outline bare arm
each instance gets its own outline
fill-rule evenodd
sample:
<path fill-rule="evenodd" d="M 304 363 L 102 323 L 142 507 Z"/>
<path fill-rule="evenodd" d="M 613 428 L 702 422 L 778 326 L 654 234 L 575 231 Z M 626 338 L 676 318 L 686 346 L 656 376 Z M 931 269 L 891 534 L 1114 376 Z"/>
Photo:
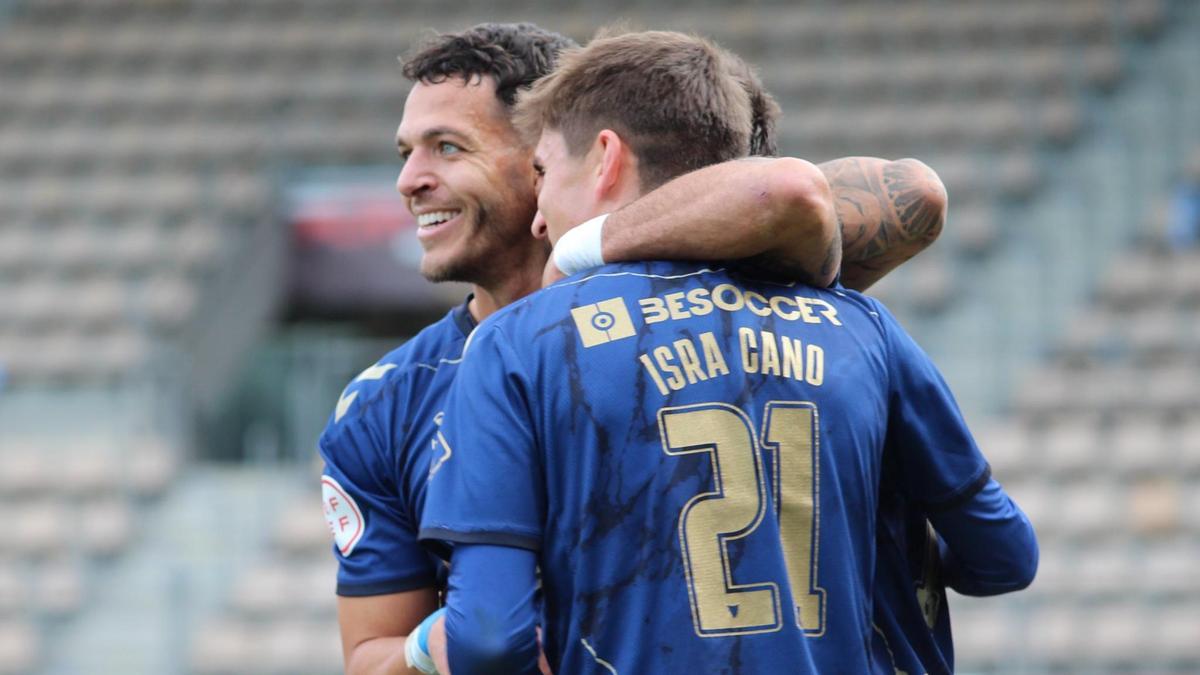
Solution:
<path fill-rule="evenodd" d="M 610 215 L 604 227 L 603 256 L 608 261 L 659 259 L 728 260 L 754 258 L 754 264 L 771 272 L 821 287 L 830 284 L 835 276 L 841 259 L 840 236 L 828 181 L 817 167 L 803 160 L 791 158 L 747 158 L 702 168 L 677 178 Z"/>
<path fill-rule="evenodd" d="M 428 588 L 393 594 L 362 597 L 338 596 L 338 614 L 346 673 L 350 675 L 420 675 L 418 671 L 407 668 L 403 646 L 406 637 L 429 614 L 437 608 L 437 596 L 434 589 Z"/>
<path fill-rule="evenodd" d="M 605 225 L 603 248 L 604 260 L 752 258 L 751 264 L 781 275 L 819 285 L 829 284 L 841 253 L 842 283 L 849 288 L 865 290 L 902 263 L 926 248 L 939 236 L 946 218 L 947 196 L 941 180 L 927 165 L 915 159 L 890 160 L 850 156 L 818 165 L 830 188 L 840 229 L 829 233 L 825 219 L 812 216 L 821 209 L 821 186 L 813 182 L 807 161 L 757 158 L 728 162 L 692 172 L 654 191 L 611 215 Z M 559 278 L 551 260 L 547 281 Z M 785 176 L 790 170 L 798 173 L 791 184 Z M 792 207 L 777 203 L 792 200 Z"/>
<path fill-rule="evenodd" d="M 820 164 L 832 189 L 843 238 L 842 282 L 848 289 L 865 290 L 895 268 L 927 247 L 939 236 L 946 218 L 947 198 L 945 188 L 936 173 L 916 159 L 887 160 L 867 157 L 847 157 Z"/>

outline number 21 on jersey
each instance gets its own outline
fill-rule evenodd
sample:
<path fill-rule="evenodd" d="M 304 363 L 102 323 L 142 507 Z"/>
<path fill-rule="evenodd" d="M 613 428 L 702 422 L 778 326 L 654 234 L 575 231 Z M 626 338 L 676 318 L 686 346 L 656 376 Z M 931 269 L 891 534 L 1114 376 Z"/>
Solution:
<path fill-rule="evenodd" d="M 816 406 L 809 402 L 772 402 L 765 405 L 761 446 L 749 416 L 739 408 L 723 403 L 708 403 L 660 409 L 659 424 L 664 453 L 673 456 L 707 453 L 712 464 L 713 490 L 695 495 L 681 509 L 679 521 L 680 544 L 695 629 L 702 638 L 777 631 L 782 628 L 779 585 L 772 580 L 734 581 L 727 544 L 754 534 L 771 506 L 775 510 L 797 624 L 807 635 L 818 636 L 824 633 L 825 591 L 817 585 L 817 550 L 819 530 L 819 426 Z M 762 450 L 771 456 L 773 481 L 766 478 Z"/>

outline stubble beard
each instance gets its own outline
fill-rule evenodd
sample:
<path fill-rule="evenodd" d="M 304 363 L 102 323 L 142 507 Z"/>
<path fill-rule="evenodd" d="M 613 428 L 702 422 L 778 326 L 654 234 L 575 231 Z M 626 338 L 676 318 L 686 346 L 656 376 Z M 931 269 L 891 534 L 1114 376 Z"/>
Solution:
<path fill-rule="evenodd" d="M 463 223 L 470 228 L 470 233 L 462 248 L 454 257 L 434 265 L 427 264 L 428 258 L 422 260 L 421 273 L 431 283 L 462 282 L 487 287 L 506 274 L 511 266 L 510 256 L 504 241 L 506 234 L 501 227 L 497 226 L 493 215 L 486 207 L 480 206 L 470 223 Z"/>

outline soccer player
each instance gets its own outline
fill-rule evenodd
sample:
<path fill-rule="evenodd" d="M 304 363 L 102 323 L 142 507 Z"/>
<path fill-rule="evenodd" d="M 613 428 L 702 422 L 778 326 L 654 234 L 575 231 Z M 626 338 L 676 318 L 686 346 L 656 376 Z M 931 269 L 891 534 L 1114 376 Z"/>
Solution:
<path fill-rule="evenodd" d="M 420 219 L 420 239 L 426 250 L 421 270 L 432 280 L 471 281 L 475 291 L 466 302 L 355 378 L 343 391 L 318 446 L 326 464 L 322 496 L 338 562 L 339 618 L 348 673 L 407 672 L 403 654 L 406 635 L 437 604 L 438 565 L 414 542 L 429 460 L 446 452 L 438 428 L 445 397 L 465 341 L 476 322 L 508 302 L 537 288 L 547 246 L 528 234 L 536 204 L 530 147 L 520 141 L 509 119 L 516 92 L 551 70 L 557 50 L 572 44 L 565 38 L 525 24 L 479 26 L 460 33 L 441 36 L 405 62 L 405 75 L 416 82 L 398 137 L 401 154 L 408 160 L 397 184 Z M 796 243 L 783 254 L 800 274 L 819 275 L 826 264 L 828 235 L 809 216 L 820 203 L 807 163 L 784 159 L 760 162 L 730 162 L 696 171 L 629 205 L 607 219 L 603 253 L 611 261 L 651 256 L 711 258 L 715 249 L 730 257 L 762 253 L 783 240 Z M 928 244 L 941 231 L 945 197 L 937 177 L 919 162 L 851 158 L 820 165 L 833 191 L 844 234 L 843 280 L 863 288 Z"/>
<path fill-rule="evenodd" d="M 881 304 L 852 292 L 757 279 L 719 266 L 658 262 L 609 265 L 566 280 L 496 312 L 471 335 L 440 426 L 442 453 L 432 464 L 419 537 L 435 546 L 454 544 L 445 626 L 450 671 L 456 673 L 537 673 L 535 569 L 540 566 L 545 602 L 545 653 L 556 672 L 821 672 L 874 673 L 871 618 L 877 502 L 881 477 L 889 475 L 903 495 L 923 507 L 946 542 L 947 567 L 961 586 L 990 591 L 1024 586 L 1037 564 L 1031 525 L 994 481 L 941 377 Z M 604 38 L 560 56 L 560 66 L 520 101 L 518 115 L 540 138 L 535 156 L 541 181 L 538 230 L 555 242 L 579 222 L 582 228 L 693 167 L 744 154 L 749 147 L 751 106 L 739 79 L 737 58 L 695 37 L 655 32 Z"/>

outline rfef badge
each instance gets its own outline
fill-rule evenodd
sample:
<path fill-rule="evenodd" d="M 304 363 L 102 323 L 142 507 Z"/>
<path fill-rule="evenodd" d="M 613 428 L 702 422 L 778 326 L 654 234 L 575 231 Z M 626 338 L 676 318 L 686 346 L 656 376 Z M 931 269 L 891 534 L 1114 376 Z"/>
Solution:
<path fill-rule="evenodd" d="M 364 533 L 365 525 L 361 510 L 347 492 L 331 476 L 323 475 L 321 479 L 322 483 L 322 498 L 324 514 L 339 551 L 344 556 L 349 556 Z"/>
<path fill-rule="evenodd" d="M 576 324 L 583 346 L 587 348 L 617 340 L 634 336 L 636 332 L 623 299 L 618 297 L 571 309 L 571 312 Z"/>

